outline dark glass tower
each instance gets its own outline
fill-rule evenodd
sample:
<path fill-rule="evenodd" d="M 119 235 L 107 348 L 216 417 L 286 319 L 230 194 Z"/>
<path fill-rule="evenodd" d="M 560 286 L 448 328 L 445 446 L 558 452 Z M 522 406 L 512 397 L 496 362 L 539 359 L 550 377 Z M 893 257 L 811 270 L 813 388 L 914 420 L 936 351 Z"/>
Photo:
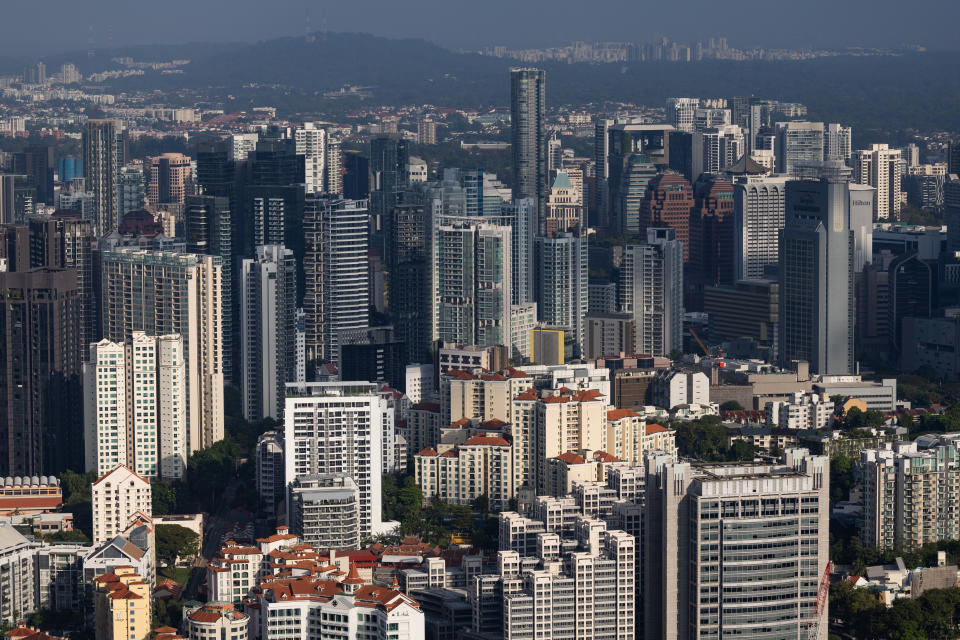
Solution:
<path fill-rule="evenodd" d="M 511 70 L 511 131 L 513 178 L 513 202 L 523 198 L 536 198 L 538 211 L 538 234 L 543 235 L 545 231 L 545 202 L 547 187 L 547 155 L 545 129 L 545 72 L 539 69 L 517 68 Z"/>

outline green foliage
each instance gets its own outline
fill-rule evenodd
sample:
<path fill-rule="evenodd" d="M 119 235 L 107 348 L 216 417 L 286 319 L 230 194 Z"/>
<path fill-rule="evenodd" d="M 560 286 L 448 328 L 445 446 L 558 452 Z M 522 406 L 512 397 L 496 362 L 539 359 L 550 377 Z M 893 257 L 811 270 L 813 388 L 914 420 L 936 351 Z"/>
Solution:
<path fill-rule="evenodd" d="M 90 538 L 81 530 L 75 529 L 71 531 L 61 531 L 50 534 L 44 535 L 43 538 L 47 543 L 61 542 L 90 543 Z"/>
<path fill-rule="evenodd" d="M 67 470 L 61 474 L 60 479 L 64 502 L 62 510 L 68 513 L 72 513 L 74 517 L 74 527 L 92 539 L 93 533 L 91 493 L 91 484 L 97 480 L 96 473 L 80 474 Z"/>
<path fill-rule="evenodd" d="M 181 484 L 177 482 L 168 482 L 157 480 L 151 481 L 152 499 L 152 509 L 153 515 L 166 515 L 179 512 L 178 508 L 179 504 L 178 500 Z"/>
<path fill-rule="evenodd" d="M 719 416 L 706 416 L 700 419 L 689 421 L 676 421 L 671 425 L 676 431 L 676 444 L 681 455 L 709 462 L 716 462 L 728 460 L 726 432 L 722 426 Z"/>
<path fill-rule="evenodd" d="M 158 560 L 172 565 L 178 557 L 194 556 L 199 553 L 199 536 L 194 532 L 180 525 L 172 524 L 161 524 L 156 526 L 156 552 Z"/>
<path fill-rule="evenodd" d="M 720 405 L 720 411 L 743 411 L 744 407 L 736 400 L 727 401 Z"/>
<path fill-rule="evenodd" d="M 423 494 L 412 475 L 398 476 L 388 474 L 383 476 L 382 486 L 383 504 L 382 509 L 386 520 L 406 521 L 418 517 L 423 504 Z"/>
<path fill-rule="evenodd" d="M 960 618 L 960 589 L 929 590 L 918 598 L 901 598 L 894 600 L 892 607 L 888 609 L 882 604 L 873 591 L 867 588 L 857 588 L 846 582 L 831 584 L 829 609 L 831 618 L 838 621 L 843 630 L 856 638 L 889 638 L 899 640 L 918 640 L 955 638 L 959 629 L 957 623 Z"/>
<path fill-rule="evenodd" d="M 830 499 L 832 504 L 838 501 L 845 501 L 849 499 L 849 493 L 854 481 L 854 475 L 853 459 L 843 454 L 839 454 L 830 459 Z"/>
<path fill-rule="evenodd" d="M 869 410 L 865 412 L 856 407 L 851 407 L 846 413 L 844 419 L 844 426 L 849 430 L 857 429 L 876 428 L 882 426 L 884 422 L 884 416 L 881 412 L 874 410 Z"/>
<path fill-rule="evenodd" d="M 744 440 L 735 440 L 729 448 L 727 452 L 727 458 L 731 461 L 752 461 L 756 454 L 754 445 Z"/>

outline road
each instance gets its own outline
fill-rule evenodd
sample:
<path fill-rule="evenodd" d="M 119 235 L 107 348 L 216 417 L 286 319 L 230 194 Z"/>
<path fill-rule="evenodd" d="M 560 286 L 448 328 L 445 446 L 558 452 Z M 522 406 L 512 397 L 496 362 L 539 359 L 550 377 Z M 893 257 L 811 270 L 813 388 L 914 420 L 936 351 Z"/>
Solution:
<path fill-rule="evenodd" d="M 203 548 L 200 556 L 195 560 L 191 574 L 183 593 L 183 600 L 199 600 L 199 590 L 205 579 L 207 562 L 218 555 L 223 535 L 232 524 L 228 517 L 235 494 L 240 482 L 238 478 L 234 478 L 225 490 L 217 513 L 211 514 L 205 519 Z"/>

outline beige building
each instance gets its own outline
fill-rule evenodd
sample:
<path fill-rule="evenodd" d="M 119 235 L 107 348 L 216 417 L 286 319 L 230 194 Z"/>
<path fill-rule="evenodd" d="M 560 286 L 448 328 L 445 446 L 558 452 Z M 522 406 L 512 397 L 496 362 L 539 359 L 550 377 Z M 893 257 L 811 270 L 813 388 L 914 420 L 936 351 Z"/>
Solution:
<path fill-rule="evenodd" d="M 448 371 L 440 376 L 440 388 L 441 426 L 445 426 L 462 418 L 483 422 L 494 419 L 498 419 L 508 422 L 512 422 L 512 400 L 519 394 L 533 386 L 533 378 L 526 373 L 517 369 L 509 368 L 501 372 L 482 372 L 472 373 L 461 370 Z"/>
<path fill-rule="evenodd" d="M 605 451 L 619 459 L 632 465 L 643 464 L 644 453 L 649 450 L 659 450 L 671 455 L 676 452 L 675 431 L 657 424 L 647 424 L 643 416 L 629 409 L 615 409 L 607 412 L 606 444 Z"/>
<path fill-rule="evenodd" d="M 146 640 L 150 637 L 151 621 L 151 588 L 131 567 L 118 567 L 111 573 L 106 574 L 95 579 L 95 605 L 96 639 L 101 640 Z"/>
<path fill-rule="evenodd" d="M 874 220 L 899 220 L 901 206 L 901 187 L 900 172 L 901 150 L 891 148 L 886 144 L 873 144 L 870 149 L 855 151 L 853 155 L 854 181 L 860 184 L 868 185 L 877 189 L 874 201 Z"/>
<path fill-rule="evenodd" d="M 122 533 L 139 517 L 144 516 L 148 519 L 152 517 L 152 492 L 150 482 L 121 464 L 111 471 L 98 479 L 92 486 L 93 544 L 98 545 L 109 540 Z"/>
<path fill-rule="evenodd" d="M 114 342 L 121 342 L 132 338 L 135 332 L 143 332 L 149 335 L 179 334 L 182 338 L 187 372 L 187 454 L 208 447 L 222 439 L 224 434 L 223 393 L 224 384 L 223 365 L 221 290 L 223 266 L 219 256 L 158 252 L 130 249 L 104 252 L 102 259 L 102 317 L 104 338 Z"/>
<path fill-rule="evenodd" d="M 439 500 L 452 504 L 469 505 L 481 495 L 486 496 L 492 509 L 501 510 L 508 508 L 509 500 L 514 497 L 513 451 L 510 443 L 504 438 L 483 434 L 471 437 L 462 444 L 441 453 L 432 448 L 427 448 L 414 456 L 416 479 L 426 498 Z"/>
<path fill-rule="evenodd" d="M 572 230 L 578 233 L 585 229 L 584 210 L 581 192 L 574 188 L 566 172 L 561 171 L 556 174 L 555 180 L 547 196 L 546 209 L 546 233 L 551 236 L 557 233 L 567 232 Z"/>
<path fill-rule="evenodd" d="M 237 611 L 232 603 L 214 602 L 209 602 L 184 615 L 187 627 L 189 640 L 247 640 L 248 634 L 249 616 L 241 611 Z"/>
<path fill-rule="evenodd" d="M 187 195 L 193 195 L 193 186 L 191 162 L 190 157 L 179 153 L 166 153 L 150 159 L 149 174 L 148 199 L 150 204 L 155 206 L 161 204 L 183 204 Z"/>

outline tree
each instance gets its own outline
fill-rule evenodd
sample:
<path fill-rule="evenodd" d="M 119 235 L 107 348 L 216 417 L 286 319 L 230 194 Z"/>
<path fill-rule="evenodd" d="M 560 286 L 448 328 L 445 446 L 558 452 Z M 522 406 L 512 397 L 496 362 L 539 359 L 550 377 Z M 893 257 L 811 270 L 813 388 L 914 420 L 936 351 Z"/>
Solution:
<path fill-rule="evenodd" d="M 755 448 L 753 444 L 741 439 L 733 440 L 733 442 L 727 453 L 729 461 L 752 461 L 755 456 Z"/>
<path fill-rule="evenodd" d="M 712 462 L 727 460 L 726 449 L 726 433 L 722 426 L 718 416 L 706 416 L 697 420 L 676 422 L 673 426 L 676 431 L 676 441 L 678 450 L 682 455 Z"/>
<path fill-rule="evenodd" d="M 157 559 L 172 565 L 178 557 L 196 556 L 199 552 L 199 538 L 198 534 L 180 525 L 170 525 L 162 524 L 156 526 L 156 537 Z"/>
<path fill-rule="evenodd" d="M 730 400 L 725 402 L 720 405 L 720 411 L 743 411 L 744 407 L 736 400 Z"/>
<path fill-rule="evenodd" d="M 153 515 L 166 515 L 177 512 L 178 500 L 178 488 L 177 484 L 158 480 L 151 481 L 152 503 L 152 507 Z"/>

